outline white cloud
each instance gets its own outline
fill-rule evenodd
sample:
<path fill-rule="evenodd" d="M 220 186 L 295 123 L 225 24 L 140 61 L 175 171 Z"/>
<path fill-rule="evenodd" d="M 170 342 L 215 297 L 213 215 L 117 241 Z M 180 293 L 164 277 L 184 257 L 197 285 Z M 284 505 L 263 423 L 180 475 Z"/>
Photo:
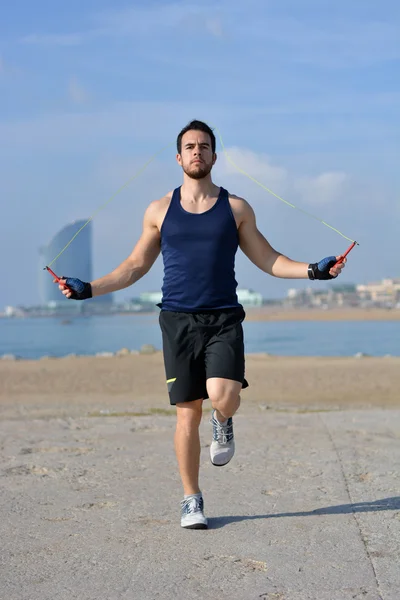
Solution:
<path fill-rule="evenodd" d="M 69 98 L 73 103 L 78 104 L 83 104 L 87 103 L 90 98 L 89 92 L 81 85 L 75 77 L 71 77 L 68 83 L 68 94 Z"/>
<path fill-rule="evenodd" d="M 306 176 L 298 177 L 295 173 L 291 173 L 286 167 L 272 164 L 271 158 L 267 155 L 262 153 L 257 153 L 245 148 L 232 147 L 226 149 L 226 155 L 221 152 L 219 156 L 219 172 L 221 176 L 230 177 L 238 175 L 243 179 L 254 178 L 263 186 L 264 192 L 266 187 L 274 193 L 282 196 L 289 203 L 299 204 L 296 198 L 300 198 L 302 205 L 326 205 L 335 202 L 343 193 L 345 185 L 349 179 L 346 173 L 339 171 L 327 171 L 314 176 Z"/>
<path fill-rule="evenodd" d="M 348 180 L 348 176 L 343 172 L 326 172 L 314 177 L 303 177 L 294 182 L 294 188 L 300 195 L 304 202 L 317 205 L 331 203 L 338 199 L 343 191 L 345 182 Z"/>
<path fill-rule="evenodd" d="M 247 174 L 258 180 L 264 185 L 274 191 L 278 190 L 282 192 L 286 189 L 289 179 L 289 175 L 285 168 L 273 165 L 269 156 L 261 153 L 256 153 L 249 149 L 234 147 L 226 148 L 226 153 L 220 152 L 219 157 L 221 163 L 222 174 L 232 175 L 240 173 L 245 176 Z"/>

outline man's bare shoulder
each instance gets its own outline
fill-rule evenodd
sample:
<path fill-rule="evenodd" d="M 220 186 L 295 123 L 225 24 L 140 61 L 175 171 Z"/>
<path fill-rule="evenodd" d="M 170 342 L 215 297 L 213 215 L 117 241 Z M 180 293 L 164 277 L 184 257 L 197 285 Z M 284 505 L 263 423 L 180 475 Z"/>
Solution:
<path fill-rule="evenodd" d="M 171 202 L 173 192 L 171 191 L 164 196 L 151 202 L 147 207 L 145 216 L 146 220 L 154 226 L 156 226 L 160 229 Z"/>
<path fill-rule="evenodd" d="M 243 198 L 233 194 L 229 194 L 229 201 L 234 215 L 238 225 L 250 215 L 253 211 L 248 201 Z"/>

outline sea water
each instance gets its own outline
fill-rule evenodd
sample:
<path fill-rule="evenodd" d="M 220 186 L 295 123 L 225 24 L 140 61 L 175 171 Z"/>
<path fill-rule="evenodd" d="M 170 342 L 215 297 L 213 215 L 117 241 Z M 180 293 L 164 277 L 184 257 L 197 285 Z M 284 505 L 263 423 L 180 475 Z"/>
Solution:
<path fill-rule="evenodd" d="M 67 321 L 55 318 L 0 319 L 0 355 L 12 354 L 22 358 L 37 359 L 44 355 L 58 357 L 70 354 L 91 355 L 102 352 L 115 352 L 122 348 L 138 350 L 145 344 L 151 344 L 160 350 L 162 345 L 157 313 L 150 315 L 135 315 L 96 317 L 77 317 Z M 357 353 L 379 356 L 389 355 L 400 356 L 400 321 L 282 321 L 278 322 L 258 321 L 244 321 L 246 353 L 267 353 L 283 356 L 351 356 Z"/>

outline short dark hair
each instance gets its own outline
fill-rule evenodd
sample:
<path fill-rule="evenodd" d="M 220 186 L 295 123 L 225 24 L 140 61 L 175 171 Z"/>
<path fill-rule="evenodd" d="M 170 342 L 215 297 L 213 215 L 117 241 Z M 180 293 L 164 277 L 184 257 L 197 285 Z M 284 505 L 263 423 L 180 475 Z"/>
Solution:
<path fill-rule="evenodd" d="M 201 131 L 208 134 L 211 138 L 211 142 L 212 152 L 215 153 L 216 145 L 216 139 L 212 129 L 205 123 L 201 121 L 197 120 L 193 120 L 182 129 L 178 135 L 177 140 L 177 148 L 178 154 L 181 154 L 182 144 L 182 138 L 185 133 L 192 130 L 197 131 Z"/>

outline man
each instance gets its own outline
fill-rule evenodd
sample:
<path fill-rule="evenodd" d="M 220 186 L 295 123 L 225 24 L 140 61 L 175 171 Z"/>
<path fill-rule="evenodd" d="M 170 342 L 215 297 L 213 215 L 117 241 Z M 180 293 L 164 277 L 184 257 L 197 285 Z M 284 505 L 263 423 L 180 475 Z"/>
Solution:
<path fill-rule="evenodd" d="M 59 286 L 66 298 L 83 299 L 116 291 L 132 285 L 148 272 L 161 251 L 164 264 L 164 276 L 160 317 L 167 384 L 171 404 L 176 406 L 177 416 L 175 447 L 184 494 L 181 504 L 181 527 L 196 529 L 208 528 L 199 483 L 200 444 L 199 433 L 203 400 L 209 398 L 212 405 L 212 442 L 210 448 L 211 463 L 216 466 L 227 465 L 234 453 L 233 416 L 240 406 L 240 391 L 248 385 L 244 376 L 244 349 L 242 323 L 245 314 L 237 298 L 234 265 L 238 245 L 252 262 L 264 272 L 279 278 L 330 279 L 339 275 L 345 262 L 335 265 L 339 257 L 329 257 L 316 264 L 296 262 L 274 250 L 257 228 L 254 212 L 245 200 L 229 193 L 212 182 L 211 171 L 216 161 L 215 136 L 209 126 L 200 121 L 192 121 L 179 134 L 177 140 L 177 161 L 183 170 L 183 185 L 162 198 L 151 203 L 145 212 L 142 234 L 131 255 L 109 274 L 90 283 L 71 278 L 63 278 Z"/>

